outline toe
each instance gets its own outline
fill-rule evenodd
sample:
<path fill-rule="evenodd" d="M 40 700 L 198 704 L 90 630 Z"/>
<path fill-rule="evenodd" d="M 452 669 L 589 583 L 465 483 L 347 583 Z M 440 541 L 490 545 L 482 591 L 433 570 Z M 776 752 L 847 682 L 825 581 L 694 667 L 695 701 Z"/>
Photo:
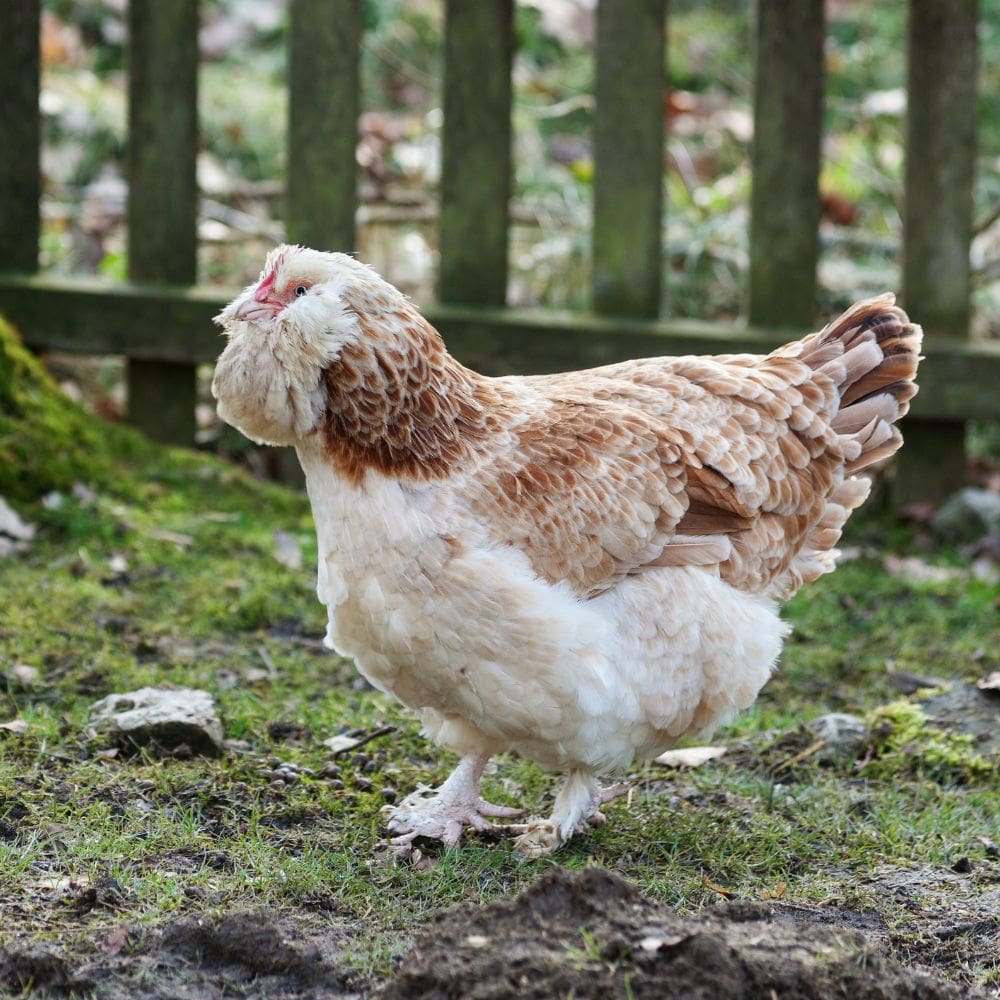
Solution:
<path fill-rule="evenodd" d="M 624 795 L 627 795 L 634 786 L 635 782 L 625 781 L 600 789 L 598 795 L 598 804 L 604 804 Z"/>
<path fill-rule="evenodd" d="M 523 810 L 517 808 L 497 805 L 480 798 L 478 801 L 478 812 L 484 816 L 488 816 L 500 818 L 510 818 L 517 817 L 523 814 Z"/>

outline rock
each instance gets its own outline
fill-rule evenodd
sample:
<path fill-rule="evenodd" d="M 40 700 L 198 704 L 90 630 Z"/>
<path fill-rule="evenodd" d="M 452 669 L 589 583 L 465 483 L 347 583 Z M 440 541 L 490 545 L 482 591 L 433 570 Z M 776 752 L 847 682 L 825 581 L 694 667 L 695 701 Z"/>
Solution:
<path fill-rule="evenodd" d="M 847 759 L 853 759 L 860 753 L 865 743 L 867 731 L 864 721 L 858 717 L 844 713 L 829 713 L 812 720 L 806 727 L 815 737 L 826 741 L 826 745 L 816 752 L 814 758 L 817 762 L 830 764 Z"/>
<path fill-rule="evenodd" d="M 864 740 L 866 733 L 866 727 L 864 721 L 859 717 L 844 713 L 830 713 L 825 715 L 818 717 L 807 724 L 807 728 L 819 739 L 824 739 L 831 745 L 842 749 L 860 744 Z"/>
<path fill-rule="evenodd" d="M 117 742 L 132 746 L 152 744 L 170 752 L 184 745 L 193 753 L 215 756 L 221 752 L 223 741 L 222 726 L 217 714 L 214 698 L 207 692 L 194 689 L 165 689 L 148 687 L 124 694 L 113 694 L 93 704 L 90 710 L 90 728 L 92 735 L 105 732 Z"/>
<path fill-rule="evenodd" d="M 936 726 L 970 736 L 972 740 L 972 748 L 975 752 L 989 756 L 1000 753 L 1000 701 L 994 692 L 978 688 L 976 684 L 960 680 L 948 684 L 946 689 L 935 692 L 920 700 L 927 714 Z"/>
<path fill-rule="evenodd" d="M 976 487 L 967 487 L 955 494 L 944 503 L 930 520 L 931 527 L 941 536 L 951 540 L 969 540 L 1000 532 L 1000 494 Z"/>

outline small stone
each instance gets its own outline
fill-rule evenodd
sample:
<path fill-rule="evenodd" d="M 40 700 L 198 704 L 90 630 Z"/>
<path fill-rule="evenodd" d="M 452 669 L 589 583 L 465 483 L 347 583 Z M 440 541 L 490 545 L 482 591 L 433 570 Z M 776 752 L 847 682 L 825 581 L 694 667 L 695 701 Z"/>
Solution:
<path fill-rule="evenodd" d="M 376 761 L 372 760 L 368 760 L 361 769 L 363 773 L 368 774 L 375 772 L 378 768 Z"/>
<path fill-rule="evenodd" d="M 971 860 L 967 857 L 963 857 L 956 860 L 952 866 L 952 871 L 959 874 L 968 874 L 972 872 L 973 868 Z"/>
<path fill-rule="evenodd" d="M 864 721 L 856 716 L 845 713 L 830 713 L 811 720 L 806 728 L 818 739 L 826 742 L 813 756 L 813 761 L 828 764 L 857 756 L 864 747 L 867 736 L 867 731 Z"/>
<path fill-rule="evenodd" d="M 93 739 L 102 733 L 111 736 L 116 742 L 133 746 L 155 745 L 169 752 L 178 750 L 192 754 L 218 755 L 222 749 L 223 734 L 214 699 L 208 692 L 194 689 L 167 689 L 148 687 L 124 694 L 113 694 L 91 705 L 89 733 Z"/>
<path fill-rule="evenodd" d="M 285 790 L 286 786 L 285 781 L 280 778 L 275 778 L 270 782 L 269 786 L 273 791 L 280 792 Z"/>
<path fill-rule="evenodd" d="M 341 775 L 341 771 L 339 767 L 331 763 L 326 763 L 322 768 L 320 772 L 320 776 L 326 778 L 339 778 Z"/>
<path fill-rule="evenodd" d="M 356 777 L 353 782 L 354 788 L 360 791 L 370 791 L 373 787 L 373 782 L 367 778 L 361 777 Z"/>
<path fill-rule="evenodd" d="M 379 789 L 379 794 L 382 799 L 388 803 L 394 803 L 397 797 L 397 793 L 394 788 L 387 786 Z"/>
<path fill-rule="evenodd" d="M 369 757 L 363 753 L 357 753 L 352 758 L 352 764 L 357 768 L 362 768 L 369 762 Z"/>
<path fill-rule="evenodd" d="M 344 782 L 338 779 L 333 779 L 328 782 L 328 787 L 333 790 L 338 791 L 343 790 L 345 786 Z"/>

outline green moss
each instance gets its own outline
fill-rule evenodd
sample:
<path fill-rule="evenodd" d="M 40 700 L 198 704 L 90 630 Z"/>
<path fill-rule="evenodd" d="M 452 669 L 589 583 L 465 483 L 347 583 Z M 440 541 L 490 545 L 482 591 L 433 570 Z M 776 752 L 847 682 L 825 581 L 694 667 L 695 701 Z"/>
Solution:
<path fill-rule="evenodd" d="M 121 474 L 121 464 L 136 461 L 148 452 L 149 446 L 137 432 L 110 424 L 86 413 L 65 397 L 37 359 L 23 346 L 16 331 L 0 316 L 0 495 L 16 500 L 31 500 L 52 489 L 66 490 L 79 480 L 115 481 L 122 486 L 127 482 Z"/>
<path fill-rule="evenodd" d="M 907 776 L 931 777 L 936 780 L 968 782 L 985 779 L 995 773 L 995 765 L 972 749 L 972 736 L 936 727 L 919 704 L 907 699 L 901 699 L 874 709 L 868 713 L 867 720 L 873 739 L 874 757 L 865 768 L 866 775 L 885 779 Z"/>

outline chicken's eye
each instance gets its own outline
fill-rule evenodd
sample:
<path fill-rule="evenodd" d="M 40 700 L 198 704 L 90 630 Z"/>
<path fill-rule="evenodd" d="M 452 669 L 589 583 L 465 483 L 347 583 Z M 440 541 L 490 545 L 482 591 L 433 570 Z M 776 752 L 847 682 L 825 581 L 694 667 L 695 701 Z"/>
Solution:
<path fill-rule="evenodd" d="M 294 295 L 298 297 L 304 296 L 307 292 L 307 287 L 303 285 L 298 285 L 294 290 Z"/>

